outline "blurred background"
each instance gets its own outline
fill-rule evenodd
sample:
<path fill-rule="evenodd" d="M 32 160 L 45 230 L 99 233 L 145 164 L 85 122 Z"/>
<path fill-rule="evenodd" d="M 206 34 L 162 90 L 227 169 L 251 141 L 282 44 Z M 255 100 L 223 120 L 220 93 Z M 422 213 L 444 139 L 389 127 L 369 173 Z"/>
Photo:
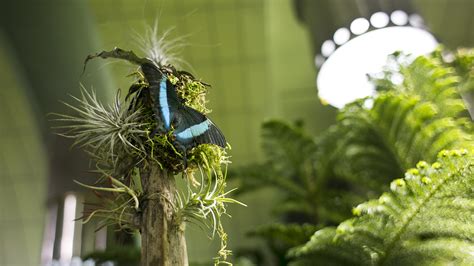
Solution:
<path fill-rule="evenodd" d="M 92 180 L 88 171 L 91 166 L 86 156 L 77 149 L 71 149 L 69 142 L 55 135 L 48 114 L 66 110 L 60 101 L 70 101 L 69 95 L 79 95 L 80 82 L 87 88 L 94 88 L 105 102 L 111 100 L 117 88 L 127 89 L 131 81 L 126 76 L 133 68 L 123 63 L 110 64 L 99 60 L 89 65 L 87 71 L 81 76 L 84 59 L 89 54 L 115 47 L 139 51 L 135 34 L 142 34 L 147 25 L 152 25 L 157 19 L 161 32 L 173 28 L 171 35 L 175 37 L 183 36 L 186 44 L 181 50 L 181 57 L 188 63 L 181 66 L 212 86 L 208 95 L 209 105 L 213 111 L 210 116 L 222 130 L 231 146 L 232 167 L 248 164 L 262 159 L 260 128 L 263 121 L 272 118 L 303 122 L 307 130 L 316 135 L 335 122 L 336 108 L 320 103 L 316 87 L 316 76 L 318 72 L 315 61 L 324 40 L 329 39 L 338 27 L 347 27 L 354 18 L 371 16 L 371 5 L 385 3 L 380 8 L 397 8 L 395 1 L 319 0 L 122 0 L 81 1 L 77 0 L 2 1 L 0 8 L 0 259 L 0 265 L 39 265 L 59 256 L 82 256 L 95 250 L 103 249 L 114 242 L 104 230 L 95 235 L 94 223 L 69 227 L 57 217 L 79 217 L 85 195 L 72 180 Z M 427 26 L 440 42 L 449 47 L 473 46 L 474 40 L 474 0 L 417 0 L 413 1 L 397 1 L 420 13 Z M 272 201 L 279 196 L 270 189 L 242 195 L 238 199 L 250 207 L 231 206 L 228 211 L 233 217 L 224 221 L 229 235 L 229 245 L 232 250 L 247 249 L 262 244 L 257 240 L 246 236 L 246 232 L 258 225 L 278 219 L 270 212 Z M 205 262 L 214 256 L 219 244 L 217 240 L 209 240 L 207 234 L 197 228 L 189 227 L 187 234 L 189 257 L 192 262 Z M 59 247 L 63 236 L 61 232 L 68 228 L 74 231 L 70 254 L 65 254 Z M 74 206 L 73 213 L 68 213 L 66 206 Z M 234 187 L 231 179 L 229 187 Z"/>

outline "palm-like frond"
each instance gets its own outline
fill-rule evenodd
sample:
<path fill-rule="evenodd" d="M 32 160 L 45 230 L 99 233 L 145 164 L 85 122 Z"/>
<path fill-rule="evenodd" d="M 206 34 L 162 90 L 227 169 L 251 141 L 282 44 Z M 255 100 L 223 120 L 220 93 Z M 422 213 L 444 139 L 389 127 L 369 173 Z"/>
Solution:
<path fill-rule="evenodd" d="M 249 232 L 248 235 L 253 236 L 257 236 L 264 237 L 267 239 L 276 239 L 281 240 L 277 242 L 273 242 L 269 243 L 275 248 L 282 248 L 278 246 L 280 245 L 286 248 L 302 244 L 319 228 L 317 226 L 310 224 L 291 224 L 276 223 L 263 226 Z"/>
<path fill-rule="evenodd" d="M 308 243 L 291 251 L 291 256 L 300 258 L 294 265 L 304 265 L 308 261 L 321 263 L 331 261 L 333 265 L 429 265 L 445 263 L 470 264 L 474 263 L 474 216 L 471 211 L 474 204 L 472 188 L 474 184 L 474 155 L 465 150 L 441 151 L 437 161 L 431 165 L 422 161 L 414 168 L 407 171 L 404 178 L 394 180 L 390 185 L 391 191 L 383 194 L 380 198 L 359 205 L 352 211 L 357 217 L 343 222 L 336 228 L 326 228 L 316 232 Z"/>
<path fill-rule="evenodd" d="M 385 77 L 377 81 L 377 86 L 383 86 L 376 97 L 356 101 L 346 106 L 339 114 L 337 123 L 314 141 L 300 137 L 286 133 L 286 142 L 279 141 L 279 126 L 268 131 L 264 141 L 267 156 L 267 164 L 255 164 L 244 169 L 240 174 L 247 175 L 243 183 L 253 188 L 272 185 L 289 192 L 284 202 L 277 205 L 286 214 L 296 207 L 299 212 L 312 214 L 316 224 L 337 224 L 348 218 L 351 207 L 378 195 L 392 187 L 393 191 L 356 208 L 356 214 L 369 213 L 343 223 L 336 229 L 329 227 L 316 232 L 310 242 L 300 248 L 293 250 L 291 254 L 300 265 L 356 265 L 407 264 L 410 259 L 417 258 L 416 252 L 426 252 L 415 261 L 422 264 L 431 262 L 442 263 L 451 260 L 461 263 L 472 258 L 456 248 L 466 248 L 472 252 L 471 234 L 466 232 L 474 228 L 461 224 L 472 221 L 469 185 L 465 184 L 464 178 L 471 177 L 472 155 L 459 156 L 466 151 L 474 151 L 472 135 L 472 124 L 462 97 L 463 87 L 473 74 L 466 58 L 459 65 L 447 64 L 438 52 L 430 56 L 420 57 L 407 65 L 399 65 L 385 73 Z M 421 168 L 409 170 L 404 180 L 400 179 L 389 185 L 389 181 L 401 175 L 420 160 L 428 161 L 417 165 Z M 435 163 L 440 150 L 459 150 Z M 391 75 L 398 75 L 404 79 L 401 84 L 394 84 L 390 79 Z M 260 234 L 275 241 L 280 234 Z M 452 225 L 461 229 L 449 231 Z M 299 193 L 291 187 L 299 188 L 304 193 Z M 302 169 L 312 169 L 308 173 Z"/>
<path fill-rule="evenodd" d="M 467 111 L 459 92 L 459 78 L 453 69 L 442 64 L 437 57 L 419 57 L 411 65 L 399 67 L 404 79 L 403 85 L 392 85 L 388 80 L 384 84 L 390 84 L 392 90 L 380 92 L 374 100 L 373 107 L 366 108 L 364 100 L 357 101 L 345 107 L 338 116 L 338 123 L 329 130 L 319 141 L 320 147 L 318 162 L 320 173 L 318 177 L 330 180 L 341 180 L 350 186 L 352 190 L 366 198 L 385 189 L 387 181 L 403 173 L 410 165 L 414 165 L 417 161 L 424 160 L 431 162 L 435 159 L 438 152 L 444 149 L 472 148 L 472 136 L 470 132 L 471 123 L 466 116 Z"/>
<path fill-rule="evenodd" d="M 315 201 L 314 196 L 318 195 L 315 191 L 316 187 L 314 175 L 315 176 L 314 159 L 317 149 L 315 141 L 304 132 L 301 127 L 289 125 L 279 121 L 269 121 L 263 124 L 263 148 L 267 157 L 265 162 L 261 164 L 254 164 L 243 167 L 232 172 L 232 176 L 241 182 L 240 186 L 243 191 L 237 191 L 239 193 L 264 187 L 273 186 L 280 190 L 284 195 L 285 201 L 279 205 L 278 210 L 283 213 L 302 213 L 311 217 L 316 216 Z"/>

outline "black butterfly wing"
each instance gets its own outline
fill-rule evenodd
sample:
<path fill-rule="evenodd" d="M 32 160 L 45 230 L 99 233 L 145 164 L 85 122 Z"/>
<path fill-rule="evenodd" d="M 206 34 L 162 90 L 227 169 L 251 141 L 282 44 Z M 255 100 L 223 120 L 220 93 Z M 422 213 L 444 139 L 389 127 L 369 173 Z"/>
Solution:
<path fill-rule="evenodd" d="M 166 132 L 171 129 L 171 122 L 174 118 L 175 114 L 179 108 L 180 104 L 174 85 L 171 84 L 166 75 L 161 72 L 155 65 L 151 64 L 142 64 L 141 68 L 144 74 L 145 78 L 149 84 L 150 97 L 152 100 L 152 104 L 153 110 L 157 119 L 161 120 L 163 126 Z"/>
<path fill-rule="evenodd" d="M 226 147 L 226 141 L 222 132 L 217 128 L 213 122 L 204 115 L 196 110 L 187 106 L 181 105 L 175 114 L 175 120 L 176 122 L 174 134 L 176 136 L 176 140 L 187 149 L 194 147 L 200 144 L 214 144 L 224 148 Z"/>
<path fill-rule="evenodd" d="M 145 78 L 149 84 L 150 94 L 153 104 L 153 108 L 155 115 L 162 123 L 166 132 L 171 129 L 171 122 L 175 128 L 174 134 L 178 143 L 187 149 L 194 147 L 200 144 L 214 144 L 222 147 L 226 147 L 226 141 L 221 131 L 204 115 L 198 111 L 182 104 L 177 95 L 175 87 L 169 81 L 165 75 L 153 64 L 142 64 L 141 68 L 144 74 Z"/>

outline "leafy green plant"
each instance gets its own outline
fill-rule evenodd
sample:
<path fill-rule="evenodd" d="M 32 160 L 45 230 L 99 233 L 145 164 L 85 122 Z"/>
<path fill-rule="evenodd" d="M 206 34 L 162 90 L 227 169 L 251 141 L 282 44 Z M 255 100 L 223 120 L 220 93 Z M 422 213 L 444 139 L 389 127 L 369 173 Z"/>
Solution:
<path fill-rule="evenodd" d="M 309 221 L 321 227 L 327 225 L 336 225 L 349 217 L 351 208 L 386 191 L 400 180 L 389 185 L 391 180 L 400 176 L 412 166 L 421 161 L 429 162 L 422 165 L 434 163 L 439 152 L 443 150 L 459 150 L 453 156 L 461 151 L 473 151 L 472 130 L 472 123 L 462 97 L 464 86 L 472 73 L 465 70 L 473 67 L 468 65 L 469 53 L 457 53 L 453 62 L 449 63 L 443 58 L 444 50 L 439 50 L 429 56 L 419 57 L 407 65 L 401 55 L 394 55 L 390 67 L 385 70 L 382 77 L 373 80 L 378 88 L 378 96 L 355 101 L 341 110 L 337 117 L 337 123 L 320 136 L 312 138 L 306 133 L 302 135 L 301 128 L 293 128 L 281 122 L 272 122 L 264 125 L 264 143 L 271 145 L 265 149 L 270 153 L 278 154 L 269 156 L 266 163 L 243 168 L 237 175 L 243 182 L 244 190 L 247 183 L 252 189 L 264 186 L 259 182 L 277 186 L 285 196 L 279 206 L 285 206 L 279 210 L 287 216 L 289 213 L 286 204 L 298 206 L 297 210 L 307 217 L 311 217 Z M 357 259 L 367 254 L 357 254 L 356 248 L 351 252 L 343 248 L 351 249 L 350 245 L 359 245 L 359 251 L 371 247 L 370 236 L 366 239 L 369 243 L 352 242 L 349 228 L 344 236 L 348 242 L 337 242 L 338 236 L 337 232 L 343 230 L 351 222 L 344 222 L 336 229 L 324 229 L 317 231 L 313 237 L 319 240 L 310 242 L 298 249 L 294 249 L 281 265 L 286 265 L 290 258 L 305 266 L 318 258 L 322 264 L 329 262 L 324 256 L 337 256 L 337 251 L 346 252 L 348 260 L 334 260 L 334 264 L 340 265 L 344 262 L 358 264 L 372 263 L 377 265 L 379 260 Z M 256 230 L 253 235 L 257 234 L 271 243 L 278 241 L 285 241 L 283 234 L 286 230 L 282 225 L 278 230 Z M 384 218 L 372 222 L 380 222 L 379 227 L 373 227 L 375 231 L 386 230 L 379 235 L 390 234 L 390 224 L 382 224 L 390 218 Z M 443 169 L 445 175 L 454 175 L 456 171 L 454 166 Z M 421 176 L 421 183 L 432 179 L 427 176 Z M 289 169 L 311 169 L 311 172 L 288 170 Z M 401 82 L 395 84 L 392 80 L 395 75 Z M 292 147 L 296 154 L 287 151 L 285 147 Z M 326 249 L 333 242 L 342 243 Z M 277 257 L 281 257 L 282 249 L 275 253 Z M 281 166 L 286 174 L 276 171 Z M 293 186 L 306 193 L 297 193 Z M 401 217 L 405 213 L 390 213 Z M 283 135 L 277 128 L 286 130 Z M 377 201 L 368 201 L 370 206 Z M 259 177 L 260 181 L 252 181 Z M 353 261 L 348 259 L 354 255 Z M 365 228 L 369 235 L 369 228 Z M 364 225 L 371 227 L 370 223 Z"/>
<path fill-rule="evenodd" d="M 464 150 L 441 151 L 436 162 L 431 165 L 423 161 L 418 162 L 417 167 L 407 171 L 404 178 L 394 180 L 390 185 L 390 192 L 385 192 L 377 199 L 360 204 L 352 210 L 357 217 L 343 222 L 337 228 L 329 227 L 316 232 L 308 243 L 292 250 L 289 254 L 299 258 L 293 265 L 306 265 L 310 262 L 325 265 L 437 265 L 445 264 L 470 265 L 474 262 L 474 218 L 472 210 L 473 203 L 474 163 L 472 154 Z"/>
<path fill-rule="evenodd" d="M 239 175 L 241 184 L 239 186 L 243 188 L 237 193 L 244 193 L 249 190 L 252 190 L 270 185 L 276 187 L 285 192 L 285 201 L 275 210 L 284 213 L 298 213 L 305 216 L 308 221 L 315 221 L 316 214 L 313 206 L 314 200 L 310 198 L 316 195 L 316 187 L 313 183 L 315 171 L 314 172 L 313 162 L 316 150 L 316 144 L 312 138 L 305 134 L 300 126 L 291 126 L 285 123 L 277 121 L 270 121 L 263 124 L 263 151 L 268 155 L 264 164 L 256 164 L 240 168 L 232 174 Z"/>
<path fill-rule="evenodd" d="M 130 76 L 135 78 L 124 100 L 122 100 L 118 91 L 113 105 L 104 106 L 97 98 L 94 92 L 82 88 L 80 97 L 73 97 L 75 104 L 65 103 L 75 114 L 57 114 L 57 121 L 62 122 L 62 136 L 74 139 L 74 144 L 86 150 L 96 162 L 96 171 L 101 175 L 96 184 L 79 184 L 94 191 L 99 197 L 99 204 L 92 205 L 84 211 L 83 222 L 87 222 L 93 218 L 100 218 L 103 226 L 117 225 L 119 229 L 131 232 L 139 231 L 142 236 L 142 247 L 141 265 L 150 265 L 187 264 L 186 244 L 184 240 L 185 222 L 195 223 L 204 228 L 210 228 L 212 238 L 216 234 L 221 238 L 221 247 L 214 261 L 215 264 L 228 264 L 227 257 L 232 253 L 227 248 L 227 236 L 221 222 L 221 217 L 227 213 L 226 204 L 233 203 L 245 205 L 227 196 L 232 191 L 226 191 L 226 169 L 229 162 L 225 148 L 210 144 L 202 144 L 187 150 L 177 149 L 173 129 L 166 133 L 156 132 L 159 123 L 154 112 L 155 104 L 151 96 L 151 85 L 142 72 L 144 64 L 152 65 L 169 80 L 183 104 L 204 114 L 211 112 L 206 107 L 205 95 L 209 86 L 187 72 L 178 70 L 168 63 L 179 61 L 174 53 L 170 52 L 177 39 L 166 42 L 167 33 L 160 39 L 153 37 L 147 42 L 142 40 L 144 48 L 148 47 L 148 58 L 140 58 L 131 51 L 127 51 L 117 48 L 87 57 L 86 61 L 97 57 L 121 59 L 142 67 Z M 179 173 L 187 183 L 182 192 L 176 187 L 175 178 Z M 198 182 L 194 175 L 201 175 Z"/>

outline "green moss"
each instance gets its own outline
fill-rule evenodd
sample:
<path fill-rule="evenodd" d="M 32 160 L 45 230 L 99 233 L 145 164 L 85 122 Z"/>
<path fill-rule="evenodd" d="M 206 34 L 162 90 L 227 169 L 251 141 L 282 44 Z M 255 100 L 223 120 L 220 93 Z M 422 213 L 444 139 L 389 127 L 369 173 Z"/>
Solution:
<path fill-rule="evenodd" d="M 169 73 L 168 77 L 172 84 L 176 85 L 178 96 L 185 100 L 184 104 L 199 111 L 200 112 L 206 114 L 210 113 L 210 110 L 206 108 L 206 102 L 205 96 L 207 92 L 207 86 L 200 81 L 195 79 L 191 76 L 187 74 L 179 74 Z"/>
<path fill-rule="evenodd" d="M 65 128 L 73 131 L 67 137 L 73 138 L 94 156 L 99 172 L 103 173 L 102 181 L 92 186 L 81 184 L 95 191 L 99 197 L 99 203 L 84 213 L 83 219 L 85 223 L 93 217 L 101 218 L 103 226 L 117 224 L 120 229 L 137 230 L 136 220 L 140 215 L 141 202 L 150 197 L 144 193 L 139 169 L 152 162 L 175 175 L 182 173 L 186 176 L 189 183 L 186 190 L 177 192 L 174 213 L 178 221 L 203 223 L 212 229 L 212 235 L 217 234 L 221 240 L 221 248 L 215 261 L 223 264 L 230 253 L 226 248 L 228 236 L 223 229 L 220 217 L 226 213 L 226 204 L 231 203 L 243 204 L 229 197 L 230 191 L 226 191 L 226 173 L 221 166 L 229 163 L 226 149 L 212 144 L 202 144 L 186 151 L 174 145 L 178 143 L 172 129 L 165 133 L 156 116 L 154 102 L 149 93 L 149 86 L 143 74 L 137 71 L 131 75 L 135 79 L 123 103 L 118 94 L 114 105 L 105 109 L 102 104 L 96 100 L 95 94 L 85 94 L 81 99 L 75 98 L 79 103 L 79 107 L 68 105 L 72 109 L 78 112 L 77 116 L 60 115 L 60 121 L 72 123 Z M 206 107 L 205 97 L 208 85 L 193 77 L 190 73 L 176 70 L 172 65 L 160 65 L 159 69 L 176 88 L 178 96 L 182 99 L 182 103 L 204 114 L 211 112 Z M 149 64 L 149 59 L 136 56 L 133 52 L 116 48 L 111 51 L 105 51 L 89 56 L 86 61 L 99 57 L 104 59 L 111 58 L 122 59 L 137 65 Z M 200 173 L 200 183 L 193 177 L 196 172 Z"/>
<path fill-rule="evenodd" d="M 228 158 L 224 149 L 215 145 L 209 144 L 201 144 L 188 151 L 186 155 L 174 146 L 175 138 L 172 130 L 165 134 L 158 134 L 143 140 L 146 148 L 145 154 L 153 161 L 165 168 L 176 174 L 184 171 L 184 158 L 187 157 L 188 168 L 187 173 L 194 171 L 200 166 L 209 171 L 213 169 L 221 174 L 221 169 L 220 165 L 228 162 Z M 205 96 L 207 91 L 207 85 L 196 79 L 190 74 L 186 72 L 178 71 L 171 66 L 166 66 L 161 69 L 175 87 L 179 97 L 184 100 L 184 104 L 204 114 L 211 112 L 206 106 Z M 148 85 L 143 75 L 139 72 L 134 75 L 137 79 L 129 91 L 129 95 L 132 95 L 129 108 L 143 108 L 143 112 L 147 127 L 145 130 L 151 134 L 158 126 L 153 109 L 140 92 L 149 89 Z"/>

